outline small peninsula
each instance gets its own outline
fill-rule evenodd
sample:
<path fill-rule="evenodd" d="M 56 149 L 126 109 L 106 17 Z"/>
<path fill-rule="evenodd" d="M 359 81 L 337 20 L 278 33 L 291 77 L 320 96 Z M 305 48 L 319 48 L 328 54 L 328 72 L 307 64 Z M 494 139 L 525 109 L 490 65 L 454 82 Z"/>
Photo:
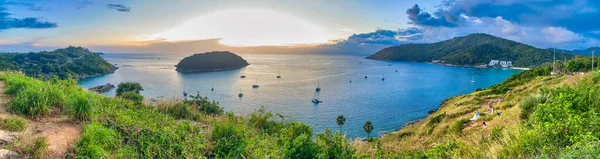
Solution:
<path fill-rule="evenodd" d="M 235 69 L 244 67 L 250 64 L 241 57 L 235 54 L 228 51 L 214 51 L 212 52 L 208 52 L 199 54 L 195 54 L 191 56 L 183 58 L 176 66 L 176 71 L 183 73 L 210 72 L 221 71 Z"/>

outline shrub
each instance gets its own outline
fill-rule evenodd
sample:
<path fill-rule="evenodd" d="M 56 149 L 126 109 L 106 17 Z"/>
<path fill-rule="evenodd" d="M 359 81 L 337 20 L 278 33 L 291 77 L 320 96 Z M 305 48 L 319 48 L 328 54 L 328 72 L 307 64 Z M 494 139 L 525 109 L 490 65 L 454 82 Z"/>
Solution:
<path fill-rule="evenodd" d="M 214 129 L 213 127 L 211 139 L 214 143 L 214 152 L 217 158 L 240 158 L 244 152 L 247 144 L 246 139 L 244 127 L 230 122 L 225 122 L 223 123 L 219 123 L 215 124 Z"/>
<path fill-rule="evenodd" d="M 191 105 L 192 105 L 197 108 L 200 112 L 202 112 L 206 114 L 210 114 L 219 115 L 223 114 L 224 112 L 223 108 L 218 105 L 219 103 L 215 101 L 210 101 L 207 97 L 203 97 L 198 93 L 196 96 L 190 95 L 190 99 L 186 99 L 185 98 L 184 103 Z"/>
<path fill-rule="evenodd" d="M 116 148 L 120 145 L 121 141 L 119 134 L 114 130 L 105 127 L 99 124 L 89 124 L 83 127 L 83 133 L 80 140 L 77 145 L 77 154 L 78 158 L 108 158 Z"/>
<path fill-rule="evenodd" d="M 539 104 L 542 104 L 546 102 L 547 100 L 549 95 L 545 94 L 541 94 L 543 95 L 533 96 L 529 96 L 522 101 L 521 101 L 520 105 L 521 109 L 521 113 L 520 118 L 525 120 L 529 118 L 529 116 L 535 109 Z"/>
<path fill-rule="evenodd" d="M 90 119 L 94 112 L 95 107 L 97 107 L 100 103 L 101 97 L 90 93 L 75 93 L 70 96 L 70 98 L 67 113 L 76 118 L 80 120 L 86 120 Z"/>
<path fill-rule="evenodd" d="M 135 82 L 120 82 L 122 83 L 118 84 L 116 92 L 116 96 L 121 96 L 123 93 L 132 91 L 138 94 L 139 94 L 140 91 L 143 91 L 143 88 L 139 83 Z"/>
<path fill-rule="evenodd" d="M 452 131 L 458 134 L 462 134 L 462 130 L 464 129 L 464 125 L 469 122 L 470 122 L 470 119 L 468 118 L 462 118 L 457 120 L 452 124 L 451 131 Z"/>
<path fill-rule="evenodd" d="M 337 158 L 341 159 L 346 158 L 351 158 L 355 151 L 353 147 L 349 144 L 345 137 L 341 134 L 340 130 L 333 133 L 327 128 L 322 132 L 316 135 L 316 139 L 315 143 L 319 148 L 319 152 L 317 156 L 319 158 Z"/>
<path fill-rule="evenodd" d="M 133 102 L 137 105 L 141 105 L 144 97 L 138 93 L 137 93 L 133 91 L 130 91 L 122 93 L 119 97 L 123 98 L 124 99 L 129 100 Z"/>
<path fill-rule="evenodd" d="M 44 137 L 37 137 L 34 141 L 32 145 L 29 145 L 24 148 L 24 150 L 29 156 L 29 158 L 40 159 L 47 158 L 48 154 L 47 148 L 48 146 L 47 139 Z"/>
<path fill-rule="evenodd" d="M 16 95 L 10 103 L 10 107 L 12 111 L 18 114 L 25 115 L 33 117 L 33 116 L 46 115 L 50 114 L 52 107 L 49 96 L 45 95 L 46 90 L 38 88 L 32 87 L 26 87 Z"/>
<path fill-rule="evenodd" d="M 250 115 L 249 124 L 254 127 L 262 131 L 272 134 L 279 131 L 283 125 L 283 123 L 271 120 L 272 116 L 273 116 L 272 112 L 268 111 L 263 107 L 262 106 L 259 110 L 251 114 Z M 283 119 L 282 115 L 280 117 Z"/>
<path fill-rule="evenodd" d="M 26 129 L 27 125 L 27 120 L 21 117 L 7 117 L 9 118 L 1 119 L 0 120 L 0 128 L 10 131 L 15 132 L 20 132 Z"/>

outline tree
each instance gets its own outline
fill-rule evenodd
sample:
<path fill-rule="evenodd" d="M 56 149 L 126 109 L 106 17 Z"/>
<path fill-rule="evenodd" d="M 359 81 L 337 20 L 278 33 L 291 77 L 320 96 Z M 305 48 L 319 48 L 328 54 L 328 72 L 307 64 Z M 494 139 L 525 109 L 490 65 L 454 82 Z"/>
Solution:
<path fill-rule="evenodd" d="M 135 82 L 121 82 L 118 86 L 117 90 L 116 91 L 116 96 L 121 96 L 121 94 L 127 92 L 132 91 L 138 94 L 139 94 L 140 91 L 143 91 L 143 88 L 139 83 Z"/>
<path fill-rule="evenodd" d="M 370 138 L 370 134 L 374 128 L 372 122 L 368 120 L 368 122 L 367 120 L 363 127 L 364 131 L 367 132 L 368 136 L 368 138 Z"/>
<path fill-rule="evenodd" d="M 344 124 L 346 119 L 345 118 L 343 115 L 339 115 L 336 120 L 337 121 L 337 125 L 340 126 L 340 132 L 342 132 L 342 127 Z"/>

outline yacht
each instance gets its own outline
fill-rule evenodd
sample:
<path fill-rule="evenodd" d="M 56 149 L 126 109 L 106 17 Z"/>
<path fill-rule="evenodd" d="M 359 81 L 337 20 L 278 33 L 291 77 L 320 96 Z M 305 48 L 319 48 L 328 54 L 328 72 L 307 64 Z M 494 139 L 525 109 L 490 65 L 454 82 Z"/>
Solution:
<path fill-rule="evenodd" d="M 245 73 L 245 71 L 243 71 L 243 74 L 239 77 L 242 78 L 246 78 Z"/>
<path fill-rule="evenodd" d="M 252 84 L 252 88 L 258 88 L 259 86 L 257 82 L 257 78 L 256 77 L 256 82 L 253 86 Z"/>
<path fill-rule="evenodd" d="M 470 82 L 471 83 L 475 83 L 476 82 L 473 76 L 472 79 Z"/>
<path fill-rule="evenodd" d="M 239 91 L 238 97 L 241 98 L 243 97 L 243 94 L 240 87 L 240 93 Z"/>
<path fill-rule="evenodd" d="M 281 78 L 279 71 L 278 74 L 276 78 Z"/>
<path fill-rule="evenodd" d="M 320 81 L 318 81 L 318 85 L 316 89 L 316 92 L 319 92 L 321 90 L 320 85 Z"/>

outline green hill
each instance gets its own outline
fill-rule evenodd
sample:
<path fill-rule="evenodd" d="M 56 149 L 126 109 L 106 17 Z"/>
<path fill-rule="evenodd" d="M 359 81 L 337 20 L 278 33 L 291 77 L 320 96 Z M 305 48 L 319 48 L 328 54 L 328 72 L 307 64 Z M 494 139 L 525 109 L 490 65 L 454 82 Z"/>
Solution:
<path fill-rule="evenodd" d="M 582 50 L 575 50 L 567 51 L 570 53 L 576 55 L 586 56 L 590 56 L 593 54 L 590 52 L 595 51 L 595 57 L 596 55 L 597 57 L 600 52 L 600 47 L 592 47 Z"/>
<path fill-rule="evenodd" d="M 176 71 L 184 73 L 203 72 L 209 72 L 227 70 L 240 68 L 249 65 L 246 60 L 239 56 L 235 54 L 228 51 L 214 51 L 212 52 L 208 52 L 200 54 L 195 54 L 191 56 L 186 57 L 179 62 L 176 66 Z"/>
<path fill-rule="evenodd" d="M 407 44 L 386 48 L 373 55 L 367 57 L 367 59 L 400 61 L 429 62 L 433 60 L 440 60 L 447 64 L 473 66 L 487 64 L 492 60 L 512 61 L 514 67 L 532 67 L 539 66 L 544 63 L 552 61 L 553 50 L 547 49 L 542 49 L 510 40 L 501 38 L 486 34 L 477 33 L 468 35 L 463 37 L 456 37 L 452 39 L 429 44 Z M 562 52 L 557 52 L 556 59 L 570 59 L 575 56 Z"/>
<path fill-rule="evenodd" d="M 10 53 L 0 54 L 0 70 L 10 70 L 21 71 L 29 76 L 41 77 L 49 77 L 55 75 L 62 79 L 70 78 L 81 79 L 108 74 L 114 72 L 117 68 L 109 63 L 97 54 L 95 54 L 87 49 L 82 47 L 74 47 L 70 46 L 70 47 L 59 49 L 49 52 L 45 51 L 34 53 L 35 52 L 25 53 Z"/>

